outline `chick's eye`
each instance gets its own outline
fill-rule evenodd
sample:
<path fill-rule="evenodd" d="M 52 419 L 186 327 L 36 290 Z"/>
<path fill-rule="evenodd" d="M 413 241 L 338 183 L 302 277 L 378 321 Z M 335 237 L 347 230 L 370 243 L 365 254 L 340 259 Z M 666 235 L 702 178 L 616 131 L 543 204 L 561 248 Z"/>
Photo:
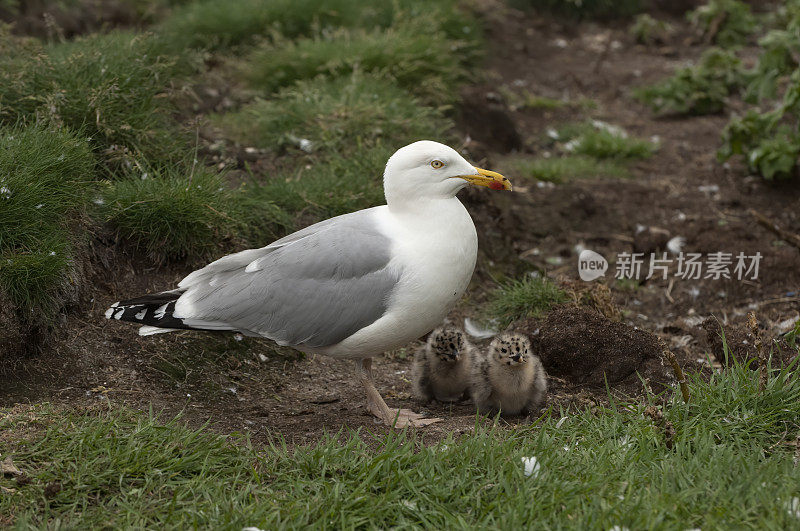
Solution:
<path fill-rule="evenodd" d="M 437 169 L 444 167 L 444 163 L 442 161 L 438 160 L 432 160 L 430 164 L 432 168 Z"/>

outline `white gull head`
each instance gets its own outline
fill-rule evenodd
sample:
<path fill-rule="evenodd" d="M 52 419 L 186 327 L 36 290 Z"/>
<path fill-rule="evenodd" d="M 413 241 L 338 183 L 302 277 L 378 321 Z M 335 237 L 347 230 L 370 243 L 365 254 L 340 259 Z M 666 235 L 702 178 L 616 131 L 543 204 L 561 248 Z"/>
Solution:
<path fill-rule="evenodd" d="M 508 180 L 501 175 L 490 171 L 477 168 L 466 160 L 455 150 L 443 144 L 432 141 L 423 140 L 415 142 L 397 150 L 388 160 L 384 174 L 384 187 L 387 203 L 391 207 L 406 202 L 414 202 L 426 199 L 444 199 L 454 197 L 458 191 L 470 184 L 501 190 L 510 190 L 511 186 Z"/>

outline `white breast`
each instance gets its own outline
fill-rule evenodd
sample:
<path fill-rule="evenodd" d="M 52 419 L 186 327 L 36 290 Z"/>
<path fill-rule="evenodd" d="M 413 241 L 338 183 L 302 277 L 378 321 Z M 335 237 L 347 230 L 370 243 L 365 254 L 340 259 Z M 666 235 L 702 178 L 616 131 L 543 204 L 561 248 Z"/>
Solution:
<path fill-rule="evenodd" d="M 393 240 L 393 256 L 390 266 L 400 272 L 400 280 L 392 295 L 386 314 L 375 322 L 336 345 L 318 350 L 324 354 L 339 357 L 355 358 L 372 356 L 388 350 L 398 348 L 425 334 L 440 324 L 466 290 L 473 272 L 477 256 L 477 234 L 472 220 L 460 201 L 454 197 L 431 202 L 423 216 L 417 211 L 412 215 L 406 216 L 390 212 L 388 207 L 381 208 L 378 215 L 382 227 Z"/>

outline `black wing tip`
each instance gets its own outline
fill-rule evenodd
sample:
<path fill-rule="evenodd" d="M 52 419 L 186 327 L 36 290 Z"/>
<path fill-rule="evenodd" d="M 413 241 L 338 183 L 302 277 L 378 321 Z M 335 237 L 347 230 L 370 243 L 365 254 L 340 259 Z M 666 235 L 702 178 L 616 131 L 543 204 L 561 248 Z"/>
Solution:
<path fill-rule="evenodd" d="M 176 302 L 183 291 L 174 291 L 152 294 L 113 303 L 105 312 L 105 318 L 131 322 L 162 328 L 187 328 L 180 319 L 173 317 Z"/>

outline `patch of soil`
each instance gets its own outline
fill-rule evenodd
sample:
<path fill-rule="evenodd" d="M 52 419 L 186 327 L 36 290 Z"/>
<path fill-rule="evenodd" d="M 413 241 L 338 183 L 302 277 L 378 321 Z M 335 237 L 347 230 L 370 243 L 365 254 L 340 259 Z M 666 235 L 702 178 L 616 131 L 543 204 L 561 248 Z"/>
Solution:
<path fill-rule="evenodd" d="M 747 364 L 750 369 L 755 370 L 761 366 L 756 347 L 757 341 L 761 341 L 765 356 L 770 360 L 771 367 L 777 369 L 787 366 L 795 361 L 798 355 L 784 338 L 778 337 L 771 339 L 765 336 L 768 332 L 759 330 L 760 337 L 756 337 L 751 330 L 744 326 L 732 325 L 724 326 L 715 318 L 708 318 L 701 325 L 705 332 L 708 349 L 720 365 L 726 367 L 731 365 L 735 362 L 743 365 Z"/>
<path fill-rule="evenodd" d="M 522 140 L 512 116 L 495 93 L 490 92 L 486 94 L 472 94 L 468 89 L 462 92 L 462 101 L 457 107 L 456 121 L 458 128 L 466 134 L 471 140 L 470 149 L 473 155 L 480 155 L 491 152 L 500 153 L 507 153 L 521 150 L 523 146 Z"/>

